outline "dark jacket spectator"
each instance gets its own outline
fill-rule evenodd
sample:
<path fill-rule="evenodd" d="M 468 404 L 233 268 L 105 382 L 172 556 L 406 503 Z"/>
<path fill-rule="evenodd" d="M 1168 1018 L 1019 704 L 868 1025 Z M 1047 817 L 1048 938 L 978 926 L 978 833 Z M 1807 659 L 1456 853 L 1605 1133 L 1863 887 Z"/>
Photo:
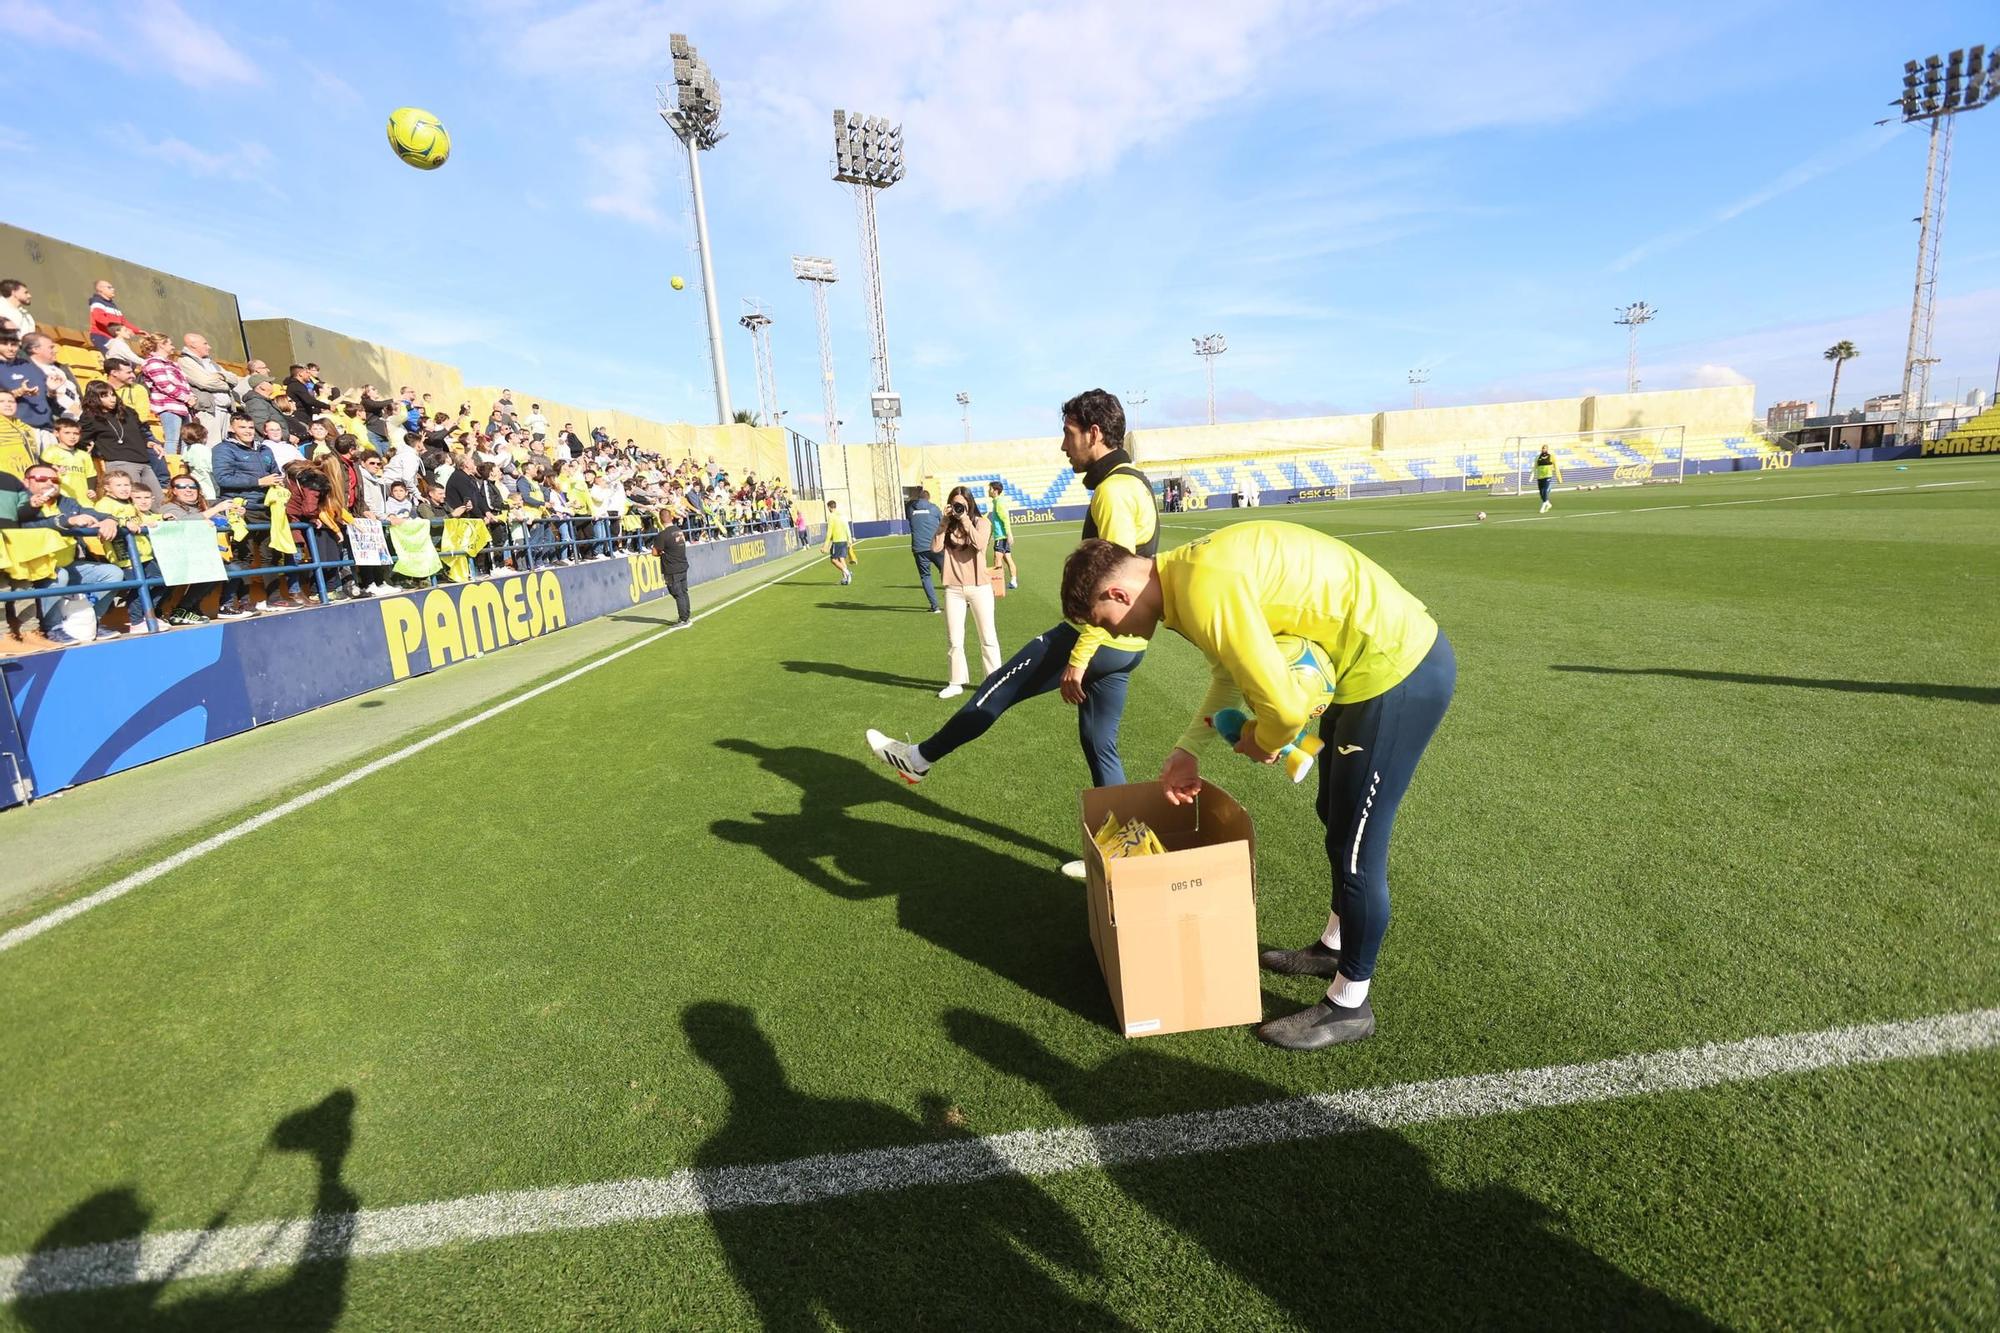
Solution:
<path fill-rule="evenodd" d="M 268 420 L 275 420 L 285 427 L 287 435 L 291 434 L 291 423 L 278 408 L 274 399 L 253 391 L 244 400 L 243 409 L 251 419 L 257 434 L 261 439 L 263 425 Z"/>
<path fill-rule="evenodd" d="M 445 481 L 445 509 L 450 516 L 483 519 L 494 513 L 494 506 L 489 502 L 487 486 L 477 477 L 462 470 L 454 470 Z"/>
<path fill-rule="evenodd" d="M 38 429 L 48 429 L 54 417 L 45 376 L 40 366 L 22 354 L 18 340 L 7 348 L 8 355 L 0 361 L 0 389 L 15 394 L 19 420 Z"/>
<path fill-rule="evenodd" d="M 327 410 L 327 404 L 319 398 L 298 367 L 294 369 L 283 382 L 283 390 L 292 400 L 300 416 L 308 420 Z"/>
<path fill-rule="evenodd" d="M 212 453 L 212 473 L 218 493 L 224 496 L 239 495 L 252 499 L 261 507 L 261 498 L 268 486 L 265 478 L 281 472 L 271 450 L 261 442 L 246 446 L 231 438 L 214 445 Z"/>
<path fill-rule="evenodd" d="M 908 517 L 912 550 L 929 552 L 942 520 L 942 513 L 935 503 L 926 497 L 920 499 L 909 508 Z"/>
<path fill-rule="evenodd" d="M 108 411 L 103 405 L 107 396 L 97 394 L 84 410 L 81 419 L 81 447 L 101 461 L 148 464 L 152 461 L 151 435 L 135 411 L 127 404 L 112 397 L 108 398 L 112 406 Z"/>
<path fill-rule="evenodd" d="M 679 527 L 670 524 L 662 529 L 656 539 L 656 545 L 662 560 L 663 572 L 668 579 L 685 578 L 688 570 L 688 556 L 685 535 Z"/>

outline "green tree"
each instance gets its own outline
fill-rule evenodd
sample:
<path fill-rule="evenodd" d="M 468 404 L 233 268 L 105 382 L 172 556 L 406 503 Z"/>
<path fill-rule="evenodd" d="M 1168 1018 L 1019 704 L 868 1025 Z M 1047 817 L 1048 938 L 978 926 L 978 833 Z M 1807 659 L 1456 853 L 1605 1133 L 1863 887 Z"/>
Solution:
<path fill-rule="evenodd" d="M 757 425 L 756 415 L 748 409 L 737 409 L 733 415 L 734 424 Z"/>
<path fill-rule="evenodd" d="M 1858 351 L 1851 341 L 1843 339 L 1827 349 L 1823 355 L 1825 359 L 1835 363 L 1827 410 L 1829 416 L 1834 414 L 1840 376 L 1844 362 L 1859 355 Z"/>

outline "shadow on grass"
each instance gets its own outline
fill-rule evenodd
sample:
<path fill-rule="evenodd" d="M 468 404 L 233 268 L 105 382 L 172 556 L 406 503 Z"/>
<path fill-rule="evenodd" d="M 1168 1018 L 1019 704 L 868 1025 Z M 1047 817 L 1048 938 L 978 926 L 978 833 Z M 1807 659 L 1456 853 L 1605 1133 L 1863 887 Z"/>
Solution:
<path fill-rule="evenodd" d="M 323 1330 L 335 1327 L 343 1312 L 357 1198 L 341 1177 L 352 1144 L 356 1095 L 343 1088 L 277 1122 L 236 1191 L 239 1198 L 270 1151 L 301 1154 L 313 1160 L 318 1174 L 312 1215 L 297 1243 L 303 1255 L 279 1281 L 250 1288 L 251 1274 L 237 1278 L 228 1286 L 168 1300 L 169 1282 L 199 1257 L 206 1235 L 173 1260 L 166 1274 L 140 1272 L 140 1243 L 153 1216 L 131 1185 L 100 1191 L 64 1214 L 38 1239 L 20 1275 L 15 1312 L 24 1327 L 35 1330 Z M 202 1229 L 210 1233 L 226 1225 L 234 1197 Z"/>
<path fill-rule="evenodd" d="M 823 601 L 817 604 L 819 608 L 840 611 L 893 613 L 931 614 L 930 608 L 899 605 L 886 605 L 847 601 Z"/>
<path fill-rule="evenodd" d="M 1985 704 L 2000 704 L 2000 687 L 1989 687 L 1802 677 L 1658 667 L 1650 668 L 1627 668 L 1591 665 L 1560 664 L 1549 667 L 1552 671 L 1589 674 L 1664 677 L 1726 684 L 1804 688 L 1847 693 L 1882 694 Z"/>
<path fill-rule="evenodd" d="M 1171 1139 L 1165 1127 L 1118 1128 L 1142 1117 L 1273 1102 L 1290 1094 L 1250 1076 L 1210 1068 L 1142 1044 L 1130 1046 L 1091 1070 L 1052 1053 L 1029 1031 L 980 1014 L 956 1009 L 944 1017 L 951 1040 L 997 1070 L 1040 1086 L 1072 1119 L 1091 1128 L 1111 1180 L 1138 1206 L 1187 1237 L 1304 1327 L 1449 1328 L 1714 1328 L 1703 1314 L 1647 1286 L 1561 1233 L 1562 1218 L 1535 1200 L 1505 1185 L 1483 1184 L 1461 1190 L 1439 1181 L 1421 1150 L 1401 1135 L 1332 1114 L 1315 1139 L 1204 1151 L 1202 1138 L 1216 1135 L 1215 1122 L 1182 1121 Z M 1171 1323 L 1193 1327 L 1209 1322 L 1201 1310 L 1168 1297 Z M 1131 1160 L 1165 1146 L 1182 1155 L 1152 1160 Z"/>
<path fill-rule="evenodd" d="M 721 820 L 710 826 L 715 837 L 758 849 L 798 879 L 852 902 L 894 896 L 900 927 L 1090 1022 L 1108 1022 L 1109 1007 L 1088 942 L 1088 927 L 1081 888 L 1058 873 L 1064 852 L 1018 832 L 938 806 L 913 792 L 899 793 L 888 778 L 854 760 L 803 747 L 773 748 L 745 740 L 721 740 L 717 746 L 756 756 L 761 766 L 794 782 L 802 791 L 802 810 L 794 816 L 757 812 L 751 820 Z M 1036 855 L 1033 864 L 937 829 L 857 818 L 855 807 L 890 798 L 941 824 L 1013 844 Z"/>
<path fill-rule="evenodd" d="M 937 679 L 929 680 L 831 662 L 794 660 L 781 663 L 787 671 L 800 674 L 813 674 L 839 677 L 892 688 L 907 688 L 935 693 L 941 686 Z"/>
<path fill-rule="evenodd" d="M 749 1009 L 708 1001 L 688 1007 L 681 1020 L 696 1055 L 713 1068 L 729 1090 L 728 1119 L 693 1159 L 709 1218 L 735 1278 L 768 1328 L 921 1329 L 1120 1328 L 1111 1314 L 1063 1289 L 1046 1269 L 1087 1276 L 1101 1266 L 1091 1240 L 1069 1214 L 988 1150 L 964 1128 L 955 1128 L 944 1098 L 927 1099 L 923 1119 L 866 1099 L 817 1097 L 793 1087 Z M 787 1202 L 767 1207 L 750 1174 L 726 1170 L 857 1149 L 948 1144 L 971 1159 L 960 1176 L 980 1183 L 947 1187 L 887 1188 L 815 1200 L 816 1178 L 807 1162 L 783 1184 Z M 823 1183 L 836 1191 L 852 1181 L 831 1177 Z"/>

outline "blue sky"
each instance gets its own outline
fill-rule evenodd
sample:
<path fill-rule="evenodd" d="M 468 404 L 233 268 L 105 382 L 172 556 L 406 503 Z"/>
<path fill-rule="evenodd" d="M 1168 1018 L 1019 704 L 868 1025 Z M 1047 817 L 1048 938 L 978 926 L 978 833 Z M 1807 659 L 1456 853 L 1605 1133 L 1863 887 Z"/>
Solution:
<path fill-rule="evenodd" d="M 1888 114 L 1903 59 L 2000 37 L 1990 0 L 1906 4 L 1680 0 L 1675 4 L 1077 1 L 1042 5 L 866 0 L 821 7 L 768 1 L 466 0 L 452 4 L 7 1 L 15 113 L 0 134 L 8 221 L 237 291 L 247 317 L 288 315 L 461 365 L 468 379 L 676 420 L 711 417 L 700 297 L 668 288 L 671 274 L 694 275 L 675 142 L 652 110 L 673 30 L 690 34 L 722 83 L 726 140 L 702 160 L 734 398 L 754 407 L 757 388 L 741 300 L 761 298 L 773 318 L 779 395 L 797 429 L 824 438 L 809 297 L 789 273 L 792 253 L 830 255 L 843 275 L 832 295 L 836 368 L 847 439 L 864 438 L 869 369 L 853 201 L 826 177 L 835 105 L 904 121 L 910 178 L 879 199 L 891 355 L 910 442 L 956 440 L 964 390 L 978 438 L 1046 433 L 1063 396 L 1089 385 L 1145 392 L 1140 424 L 1196 422 L 1205 410 L 1192 335 L 1223 332 L 1218 415 L 1238 420 L 1407 406 L 1409 369 L 1428 367 L 1433 405 L 1622 389 L 1625 347 L 1613 307 L 1645 299 L 1661 311 L 1641 340 L 1645 388 L 1755 381 L 1759 400 L 1826 397 L 1825 346 L 1851 337 L 1864 354 L 1843 373 L 1844 403 L 1899 384 L 1923 172 L 1922 133 L 1871 123 Z M 1941 273 L 1935 389 L 1992 383 L 2000 330 L 2000 109 L 1961 117 Z M 428 175 L 402 166 L 383 142 L 386 112 L 406 103 L 436 111 L 455 138 L 451 162 Z"/>

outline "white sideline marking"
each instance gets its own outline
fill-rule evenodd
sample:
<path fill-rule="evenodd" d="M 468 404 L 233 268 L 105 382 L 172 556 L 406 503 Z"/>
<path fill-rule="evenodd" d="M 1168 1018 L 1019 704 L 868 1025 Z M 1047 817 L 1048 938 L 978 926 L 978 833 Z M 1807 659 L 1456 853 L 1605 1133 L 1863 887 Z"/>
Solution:
<path fill-rule="evenodd" d="M 1983 478 L 1974 478 L 1962 480 L 1916 484 L 1918 489 L 1956 486 L 1972 484 L 1978 484 Z"/>
<path fill-rule="evenodd" d="M 1848 492 L 1824 492 L 1728 501 L 1702 502 L 1691 507 L 1716 507 L 1780 502 L 1813 498 L 1827 498 Z"/>
<path fill-rule="evenodd" d="M 1857 494 L 1866 494 L 1883 493 L 1908 489 L 1908 484 L 1859 489 L 1853 493 Z"/>
<path fill-rule="evenodd" d="M 1630 511 L 1634 513 L 1684 509 L 1692 506 L 1688 504 L 1676 504 L 1636 508 Z"/>
<path fill-rule="evenodd" d="M 1124 1166 L 1212 1152 L 1327 1138 L 1368 1129 L 1401 1127 L 1696 1090 L 1804 1072 L 1987 1050 L 2000 1046 L 2000 1008 L 1897 1022 L 1744 1040 L 1548 1067 L 1313 1095 L 1225 1109 L 1152 1117 L 1093 1127 L 1066 1127 L 817 1156 L 782 1162 L 673 1172 L 669 1176 L 495 1193 L 337 1214 L 150 1235 L 0 1260 L 0 1306 L 27 1297 L 291 1267 L 305 1260 L 418 1252 L 458 1243 L 838 1199 L 863 1194 Z"/>
<path fill-rule="evenodd" d="M 678 625 L 656 632 L 517 696 L 505 700 L 481 712 L 256 815 L 77 900 L 0 934 L 0 952 L 5 952 L 92 909 L 116 899 L 176 869 L 448 739 L 689 626 Z M 690 618 L 691 625 L 774 584 L 816 567 L 819 561 L 812 561 L 749 589 Z"/>

